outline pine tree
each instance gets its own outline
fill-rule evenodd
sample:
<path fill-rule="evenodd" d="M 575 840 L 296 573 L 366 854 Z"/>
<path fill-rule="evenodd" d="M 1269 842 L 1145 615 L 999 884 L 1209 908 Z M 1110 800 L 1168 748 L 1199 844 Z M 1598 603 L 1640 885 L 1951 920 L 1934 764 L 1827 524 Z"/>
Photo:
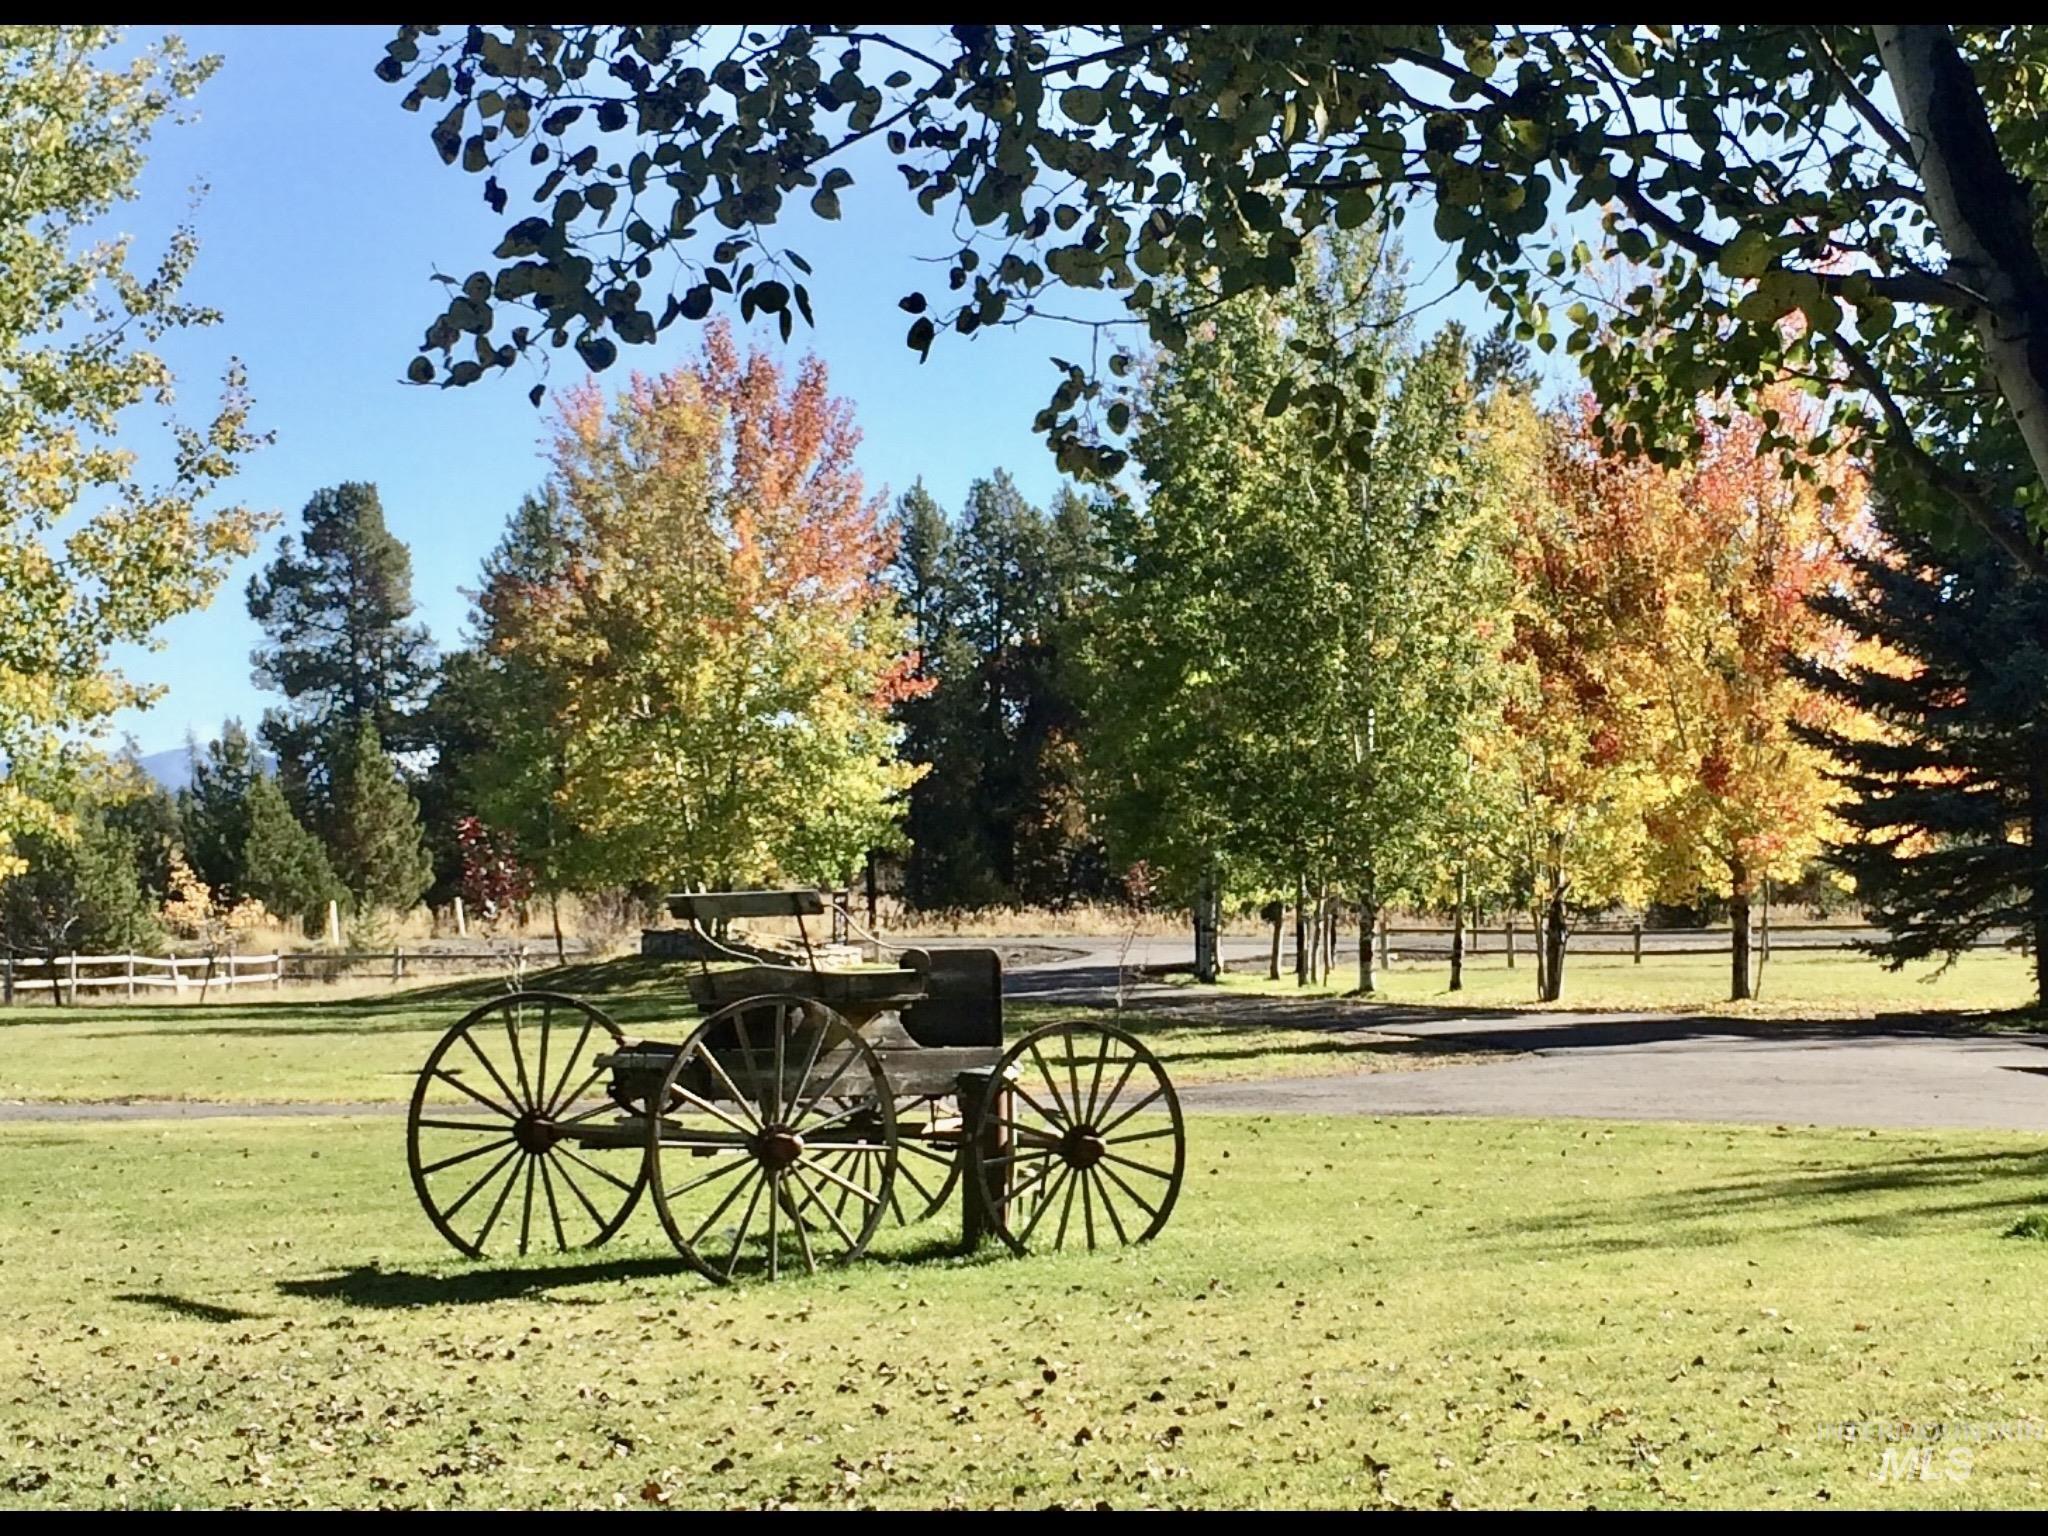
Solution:
<path fill-rule="evenodd" d="M 28 868 L 0 882 L 0 932 L 9 948 L 51 955 L 66 952 L 124 953 L 152 948 L 162 939 L 150 898 L 139 879 L 138 836 L 109 812 L 126 800 L 132 790 L 117 768 L 92 773 L 51 798 L 66 814 L 69 830 L 32 833 L 20 840 L 19 848 Z"/>
<path fill-rule="evenodd" d="M 1094 580 L 1092 503 L 1064 488 L 1049 513 L 1029 503 L 1004 470 L 972 483 L 964 514 L 956 528 L 920 483 L 901 499 L 894 518 L 898 550 L 892 574 L 917 642 L 918 676 L 931 690 L 898 705 L 906 757 L 932 768 L 909 794 L 906 895 L 915 907 L 972 907 L 1008 903 L 1056 905 L 1104 891 L 1107 870 L 1079 784 L 1080 713 L 1074 656 Z"/>
<path fill-rule="evenodd" d="M 929 769 L 908 792 L 905 820 L 904 898 L 915 910 L 970 908 L 1001 903 L 1004 893 L 993 871 L 979 800 L 985 740 L 976 684 L 978 655 L 961 629 L 958 612 L 963 603 L 958 544 L 948 515 L 920 480 L 899 499 L 891 520 L 895 549 L 890 572 L 914 645 L 912 678 L 921 687 L 898 700 L 893 713 L 903 732 L 902 757 Z"/>
<path fill-rule="evenodd" d="M 263 771 L 258 753 L 238 719 L 226 720 L 219 737 L 202 751 L 195 742 L 190 744 L 190 784 L 178 796 L 183 846 L 190 867 L 220 901 L 231 903 L 240 897 L 243 878 L 243 850 L 249 835 L 247 808 L 251 787 Z"/>
<path fill-rule="evenodd" d="M 298 919 L 309 933 L 318 929 L 328 901 L 346 895 L 320 840 L 295 818 L 276 778 L 260 771 L 250 783 L 244 807 L 247 834 L 241 853 L 240 891 L 281 918 Z"/>
<path fill-rule="evenodd" d="M 340 765 L 352 754 L 359 727 L 367 721 L 390 750 L 403 753 L 418 746 L 416 718 L 432 679 L 433 649 L 425 627 L 412 622 L 411 563 L 406 546 L 388 531 L 375 485 L 351 482 L 318 491 L 304 506 L 300 539 L 285 538 L 275 560 L 249 583 L 248 608 L 269 641 L 252 655 L 255 682 L 285 695 L 285 708 L 267 712 L 259 734 L 274 755 L 287 796 L 302 815 L 316 816 Z"/>
<path fill-rule="evenodd" d="M 427 718 L 437 759 L 421 788 L 436 859 L 437 882 L 468 890 L 476 859 L 464 842 L 464 823 L 478 818 L 487 835 L 518 847 L 533 888 L 548 899 L 559 955 L 563 954 L 558 897 L 565 891 L 605 882 L 600 851 L 582 834 L 565 803 L 572 743 L 576 738 L 572 690 L 564 681 L 587 663 L 588 632 L 578 621 L 577 530 L 556 486 L 522 498 L 497 546 L 486 558 L 471 612 L 472 646 L 447 657 Z"/>
<path fill-rule="evenodd" d="M 183 825 L 177 799 L 140 765 L 139 750 L 131 738 L 110 766 L 109 773 L 121 789 L 104 804 L 102 814 L 109 826 L 116 827 L 133 837 L 137 877 L 146 901 L 153 907 L 160 904 L 168 890 L 172 856 L 183 847 Z"/>
<path fill-rule="evenodd" d="M 1819 595 L 1813 606 L 1863 639 L 1849 663 L 1802 665 L 1803 678 L 1877 723 L 1874 729 L 1806 728 L 1800 733 L 1837 761 L 1836 779 L 1854 795 L 1836 811 L 1857 835 L 1829 848 L 1830 861 L 1853 879 L 1858 900 L 1889 936 L 1872 947 L 1894 968 L 1939 954 L 1954 958 L 1992 930 L 2014 927 L 2034 955 L 2036 999 L 2048 1000 L 2048 585 L 2026 578 L 1999 550 L 1941 547 L 1894 509 L 1879 504 L 1876 516 L 1890 543 L 1858 557 L 1854 587 Z"/>
<path fill-rule="evenodd" d="M 367 718 L 356 727 L 351 750 L 335 776 L 333 820 L 329 839 L 335 872 L 360 909 L 385 908 L 403 911 L 412 907 L 433 881 L 432 862 L 423 841 L 417 803 L 380 743 L 375 726 Z"/>

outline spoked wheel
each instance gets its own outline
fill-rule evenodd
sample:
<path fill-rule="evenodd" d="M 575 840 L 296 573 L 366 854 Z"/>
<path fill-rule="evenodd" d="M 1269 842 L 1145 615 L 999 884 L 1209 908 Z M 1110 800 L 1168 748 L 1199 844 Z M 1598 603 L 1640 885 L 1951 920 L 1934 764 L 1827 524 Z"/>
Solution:
<path fill-rule="evenodd" d="M 706 1018 L 677 1053 L 664 1082 L 661 1101 L 674 1107 L 649 1124 L 647 1159 L 657 1213 L 677 1250 L 698 1271 L 722 1285 L 751 1272 L 778 1279 L 785 1269 L 810 1271 L 859 1256 L 889 1212 L 899 1156 L 893 1097 L 878 1054 L 841 1015 L 820 1003 L 792 996 L 767 996 L 734 1003 Z"/>
<path fill-rule="evenodd" d="M 919 1224 L 941 1212 L 949 1204 L 959 1176 L 958 1147 L 963 1131 L 956 1097 L 950 1095 L 899 1097 L 895 1103 L 895 1124 L 898 1149 L 895 1184 L 887 1199 L 887 1220 L 902 1227 Z M 878 1160 L 849 1152 L 823 1157 L 823 1165 L 860 1188 L 877 1194 Z M 842 1205 L 854 1195 L 841 1188 L 832 1204 Z M 849 1108 L 850 1101 L 841 1101 L 837 1108 Z"/>
<path fill-rule="evenodd" d="M 1019 1255 L 1034 1245 L 1058 1251 L 1084 1241 L 1089 1249 L 1147 1241 L 1163 1229 L 1180 1191 L 1185 1161 L 1184 1125 L 1176 1093 L 1156 1056 L 1133 1036 L 1118 1028 L 1078 1021 L 1045 1026 L 1013 1043 L 997 1068 L 996 1087 L 981 1106 L 973 1128 L 974 1148 L 1002 1147 L 974 1157 L 974 1176 L 994 1230 Z"/>
<path fill-rule="evenodd" d="M 920 1224 L 943 1211 L 951 1200 L 959 1175 L 958 1149 L 963 1130 L 957 1097 L 948 1094 L 899 1098 L 894 1105 L 898 1143 L 897 1179 L 888 1204 L 889 1217 L 898 1225 Z"/>
<path fill-rule="evenodd" d="M 417 1081 L 408 1116 L 408 1159 L 415 1191 L 434 1225 L 453 1246 L 472 1259 L 507 1249 L 594 1247 L 609 1239 L 629 1217 L 645 1182 L 643 1138 L 636 1133 L 614 1134 L 602 1118 L 619 1110 L 598 1085 L 606 1074 L 592 1060 L 624 1043 L 619 1029 L 596 1008 L 566 995 L 527 991 L 497 998 L 477 1008 L 449 1030 L 436 1045 Z"/>

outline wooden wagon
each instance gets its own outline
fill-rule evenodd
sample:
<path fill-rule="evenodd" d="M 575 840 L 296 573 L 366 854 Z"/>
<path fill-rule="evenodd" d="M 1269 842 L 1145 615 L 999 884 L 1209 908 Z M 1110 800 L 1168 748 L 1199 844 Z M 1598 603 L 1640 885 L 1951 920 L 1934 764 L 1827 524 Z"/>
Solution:
<path fill-rule="evenodd" d="M 478 1007 L 442 1036 L 419 1076 L 408 1114 L 408 1154 L 414 1189 L 433 1224 L 464 1255 L 598 1246 L 624 1226 L 645 1191 L 679 1254 L 716 1283 L 857 1258 L 886 1224 L 925 1221 L 959 1198 L 966 1244 L 992 1234 L 1013 1249 L 1119 1246 L 1151 1239 L 1167 1222 L 1183 1178 L 1186 1139 L 1176 1094 L 1158 1058 L 1129 1032 L 1089 1019 L 1051 1024 L 1005 1042 L 1000 957 L 989 949 L 902 949 L 890 965 L 821 969 L 803 921 L 826 910 L 815 890 L 690 893 L 669 899 L 708 957 L 687 982 L 698 1020 L 672 1040 L 631 1039 L 595 1005 L 561 993 L 515 991 Z M 803 935 L 805 964 L 710 963 L 724 948 L 711 931 L 730 919 L 794 916 Z"/>

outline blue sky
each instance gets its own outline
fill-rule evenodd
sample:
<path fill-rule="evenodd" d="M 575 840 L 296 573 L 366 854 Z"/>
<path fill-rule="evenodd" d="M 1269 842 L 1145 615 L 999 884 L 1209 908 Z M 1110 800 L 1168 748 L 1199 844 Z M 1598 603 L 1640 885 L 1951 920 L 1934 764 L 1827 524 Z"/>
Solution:
<path fill-rule="evenodd" d="M 286 517 L 257 558 L 238 568 L 211 608 L 165 627 L 163 649 L 121 657 L 132 676 L 169 685 L 155 706 L 117 721 L 147 753 L 210 737 L 229 714 L 253 723 L 272 700 L 250 682 L 249 652 L 261 637 L 244 612 L 243 587 L 315 489 L 350 478 L 377 483 L 390 527 L 412 547 L 418 612 L 443 646 L 458 644 L 475 571 L 520 495 L 540 480 L 540 417 L 525 397 L 534 379 L 518 373 L 455 391 L 423 390 L 399 382 L 424 326 L 439 309 L 436 269 L 460 277 L 484 264 L 503 226 L 480 202 L 480 179 L 443 166 L 427 140 L 427 120 L 399 110 L 400 91 L 373 78 L 388 28 L 200 27 L 182 32 L 193 51 L 222 54 L 224 65 L 196 100 L 196 120 L 159 131 L 137 201 L 118 210 L 113 223 L 137 237 L 140 264 L 183 216 L 194 217 L 203 248 L 187 294 L 224 310 L 224 324 L 167 346 L 188 414 L 199 418 L 229 354 L 245 361 L 261 425 L 276 435 L 235 484 L 238 497 Z M 907 320 L 894 301 L 934 279 L 928 261 L 949 249 L 946 224 L 920 215 L 883 162 L 857 163 L 842 222 L 791 230 L 790 241 L 815 264 L 816 332 L 798 331 L 791 351 L 812 347 L 827 361 L 835 390 L 853 400 L 864 437 L 860 463 L 870 487 L 899 493 L 921 475 L 946 507 L 957 508 L 972 478 L 1005 466 L 1034 500 L 1051 496 L 1059 477 L 1029 422 L 1057 380 L 1047 358 L 1082 345 L 1081 332 L 1052 323 L 941 341 L 922 367 L 902 343 Z M 612 373 L 674 365 L 695 346 L 696 330 L 681 322 L 656 346 L 633 350 Z M 1431 310 L 1426 322 L 1492 323 L 1477 297 L 1463 292 Z M 1414 232 L 1406 236 L 1417 273 L 1428 273 L 1440 253 Z M 582 375 L 573 353 L 555 357 L 550 384 L 560 388 Z M 189 191 L 201 182 L 209 188 L 193 213 Z"/>

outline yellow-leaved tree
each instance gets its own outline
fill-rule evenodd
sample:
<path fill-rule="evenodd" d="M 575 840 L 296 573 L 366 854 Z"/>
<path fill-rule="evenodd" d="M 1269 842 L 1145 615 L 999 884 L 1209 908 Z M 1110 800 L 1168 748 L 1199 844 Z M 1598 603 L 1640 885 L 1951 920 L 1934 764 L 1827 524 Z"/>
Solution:
<path fill-rule="evenodd" d="M 898 759 L 889 704 L 912 689 L 907 626 L 884 579 L 890 552 L 877 498 L 867 496 L 852 456 L 859 438 L 847 404 L 829 393 L 823 364 L 808 358 L 790 381 L 764 352 L 741 356 L 724 328 L 714 326 L 698 359 L 658 378 L 639 377 L 611 403 L 592 384 L 567 395 L 552 448 L 550 560 L 527 563 L 518 587 L 485 595 L 486 651 L 499 676 L 524 675 L 545 700 L 535 731 L 505 734 L 499 750 L 536 758 L 533 773 L 506 762 L 477 781 L 506 791 L 478 797 L 486 821 L 517 828 L 536 847 L 539 822 L 573 830 L 575 845 L 559 853 L 565 880 L 720 885 L 845 878 L 868 849 L 894 843 L 902 795 L 919 771 Z"/>
<path fill-rule="evenodd" d="M 157 691 L 125 676 L 109 659 L 119 644 L 149 643 L 165 620 L 207 604 L 234 558 L 250 550 L 262 520 L 244 508 L 208 505 L 255 443 L 241 370 L 231 363 L 212 420 L 194 425 L 169 413 L 174 377 L 153 344 L 169 331 L 212 324 L 219 316 L 179 297 L 198 245 L 190 228 L 180 228 L 152 269 L 132 269 L 128 240 L 104 232 L 104 220 L 134 193 L 150 133 L 213 72 L 217 59 L 189 60 L 174 38 L 116 61 L 117 34 L 95 26 L 7 26 L 0 30 L 0 479 L 0 879 L 22 869 L 14 840 L 23 833 L 64 833 L 63 793 L 115 711 L 146 701 Z M 131 434 L 138 421 L 169 430 L 170 459 L 161 476 L 144 476 Z"/>
<path fill-rule="evenodd" d="M 1842 454 L 1812 462 L 1809 475 L 1793 475 L 1761 446 L 1766 430 L 1782 429 L 1810 439 L 1818 431 L 1819 411 L 1801 394 L 1784 386 L 1764 394 L 1761 417 L 1733 411 L 1716 420 L 1703 411 L 1702 445 L 1682 471 L 1672 472 L 1676 510 L 1644 526 L 1637 555 L 1654 575 L 1650 635 L 1639 652 L 1639 691 L 1652 710 L 1661 793 L 1649 814 L 1654 876 L 1662 894 L 1686 902 L 1705 892 L 1728 900 L 1732 930 L 1730 998 L 1752 996 L 1751 930 L 1753 905 L 1771 881 L 1798 879 L 1829 839 L 1842 835 L 1830 807 L 1841 796 L 1824 753 L 1795 729 L 1840 729 L 1851 709 L 1794 676 L 1795 665 L 1840 662 L 1853 637 L 1807 601 L 1848 579 L 1848 555 L 1867 540 L 1862 475 Z"/>

